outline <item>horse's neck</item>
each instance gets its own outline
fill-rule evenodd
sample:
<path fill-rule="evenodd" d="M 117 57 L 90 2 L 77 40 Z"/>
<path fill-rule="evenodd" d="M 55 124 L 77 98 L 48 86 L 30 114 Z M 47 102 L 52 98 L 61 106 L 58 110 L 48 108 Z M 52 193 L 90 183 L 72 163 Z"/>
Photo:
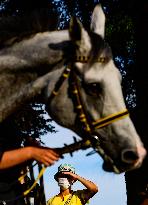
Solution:
<path fill-rule="evenodd" d="M 60 31 L 48 32 L 38 33 L 32 37 L 23 40 L 9 47 L 1 49 L 0 52 L 0 71 L 6 72 L 11 70 L 11 72 L 16 71 L 14 72 L 20 71 L 18 72 L 23 71 L 22 72 L 36 69 L 35 72 L 40 72 L 39 68 L 40 70 L 41 68 L 43 73 L 44 66 L 50 70 L 50 66 L 52 66 L 59 62 L 63 57 L 63 49 L 65 45 L 65 44 L 69 39 L 68 31 L 66 30 L 62 30 L 64 31 Z"/>

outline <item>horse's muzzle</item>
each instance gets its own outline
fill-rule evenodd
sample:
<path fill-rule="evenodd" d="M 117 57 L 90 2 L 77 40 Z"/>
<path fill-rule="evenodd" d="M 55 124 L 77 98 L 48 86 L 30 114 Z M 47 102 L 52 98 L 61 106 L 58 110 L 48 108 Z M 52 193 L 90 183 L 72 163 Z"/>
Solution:
<path fill-rule="evenodd" d="M 140 146 L 136 148 L 138 149 L 124 149 L 121 153 L 121 159 L 114 160 L 114 166 L 108 161 L 104 161 L 103 165 L 103 169 L 108 172 L 114 172 L 119 174 L 120 173 L 130 170 L 136 169 L 140 167 L 141 166 L 144 159 L 147 153 L 144 147 L 142 146 Z"/>

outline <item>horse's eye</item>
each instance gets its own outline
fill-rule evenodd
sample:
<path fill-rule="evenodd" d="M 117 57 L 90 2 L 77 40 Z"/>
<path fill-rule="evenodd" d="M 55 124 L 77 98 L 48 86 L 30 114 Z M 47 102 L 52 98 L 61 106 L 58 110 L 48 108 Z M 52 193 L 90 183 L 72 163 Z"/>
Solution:
<path fill-rule="evenodd" d="M 83 86 L 87 94 L 94 96 L 98 96 L 102 93 L 102 89 L 100 83 L 87 83 L 86 85 L 86 82 Z"/>

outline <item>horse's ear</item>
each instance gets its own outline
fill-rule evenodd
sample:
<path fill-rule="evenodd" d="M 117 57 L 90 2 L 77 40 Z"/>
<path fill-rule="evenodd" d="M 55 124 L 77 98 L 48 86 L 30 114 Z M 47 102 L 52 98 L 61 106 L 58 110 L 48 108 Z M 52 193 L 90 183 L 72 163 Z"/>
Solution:
<path fill-rule="evenodd" d="M 91 23 L 90 27 L 93 32 L 98 34 L 104 38 L 105 28 L 105 15 L 102 8 L 100 4 L 98 4 L 94 9 L 93 13 L 92 14 Z"/>
<path fill-rule="evenodd" d="M 90 38 L 87 32 L 84 28 L 81 22 L 75 17 L 71 17 L 70 21 L 69 30 L 69 34 L 72 41 L 79 46 L 83 46 L 81 44 L 83 43 L 84 44 L 88 42 L 88 38 L 89 40 Z"/>
<path fill-rule="evenodd" d="M 75 41 L 77 41 L 81 40 L 81 30 L 83 26 L 82 25 L 80 21 L 75 17 L 71 17 L 69 26 L 69 30 L 70 38 Z"/>

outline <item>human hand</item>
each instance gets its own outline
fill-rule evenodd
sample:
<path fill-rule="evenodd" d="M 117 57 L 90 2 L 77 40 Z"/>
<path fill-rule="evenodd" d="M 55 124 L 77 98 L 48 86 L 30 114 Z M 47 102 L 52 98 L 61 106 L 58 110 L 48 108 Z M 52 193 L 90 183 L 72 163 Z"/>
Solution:
<path fill-rule="evenodd" d="M 78 180 L 79 176 L 71 172 L 62 172 L 62 173 L 64 176 L 69 178 L 74 181 L 74 182 Z"/>
<path fill-rule="evenodd" d="M 44 164 L 46 166 L 50 166 L 54 164 L 56 160 L 57 162 L 59 158 L 59 155 L 54 149 L 41 147 L 30 147 L 30 150 L 31 158 L 39 162 Z"/>

